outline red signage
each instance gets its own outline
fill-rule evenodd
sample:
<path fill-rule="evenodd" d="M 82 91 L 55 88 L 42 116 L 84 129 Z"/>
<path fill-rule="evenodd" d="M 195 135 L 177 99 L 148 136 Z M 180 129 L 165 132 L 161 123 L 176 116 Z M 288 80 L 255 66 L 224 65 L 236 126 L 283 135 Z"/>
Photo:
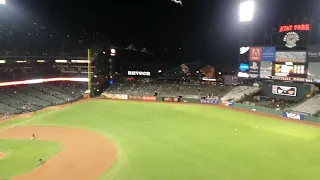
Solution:
<path fill-rule="evenodd" d="M 144 96 L 143 95 L 142 100 L 147 101 L 156 101 L 156 97 L 154 96 Z"/>
<path fill-rule="evenodd" d="M 279 32 L 295 31 L 310 31 L 310 24 L 297 24 L 295 25 L 286 25 L 280 26 Z"/>
<path fill-rule="evenodd" d="M 262 47 L 251 47 L 250 49 L 250 53 L 249 60 L 252 61 L 261 61 L 262 59 Z"/>

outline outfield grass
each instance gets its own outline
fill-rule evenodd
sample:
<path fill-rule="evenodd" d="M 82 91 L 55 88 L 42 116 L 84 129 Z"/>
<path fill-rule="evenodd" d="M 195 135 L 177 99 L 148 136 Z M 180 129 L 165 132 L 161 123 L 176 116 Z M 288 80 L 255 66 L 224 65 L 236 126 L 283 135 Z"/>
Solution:
<path fill-rule="evenodd" d="M 45 160 L 49 158 L 56 153 L 62 149 L 64 149 L 62 145 L 55 142 L 34 141 L 26 140 L 8 140 L 0 139 L 0 152 L 5 153 L 5 157 L 0 160 L 0 175 L 3 180 L 7 180 L 17 175 L 22 174 L 29 172 L 36 167 L 39 157 Z"/>
<path fill-rule="evenodd" d="M 213 180 L 299 180 L 303 179 L 316 180 L 320 175 L 320 158 L 318 154 L 320 150 L 320 129 L 314 127 L 285 121 L 281 121 L 246 113 L 210 106 L 134 102 L 93 100 L 88 102 L 76 104 L 57 110 L 39 113 L 27 119 L 31 121 L 21 125 L 54 125 L 78 127 L 101 133 L 113 140 L 118 149 L 118 156 L 116 162 L 108 172 L 99 179 L 101 180 L 170 180 L 196 180 Z M 0 128 L 8 126 L 4 123 Z M 17 162 L 12 159 L 12 165 Z M 24 121 L 18 120 L 18 124 Z M 8 157 L 8 162 L 12 158 Z"/>

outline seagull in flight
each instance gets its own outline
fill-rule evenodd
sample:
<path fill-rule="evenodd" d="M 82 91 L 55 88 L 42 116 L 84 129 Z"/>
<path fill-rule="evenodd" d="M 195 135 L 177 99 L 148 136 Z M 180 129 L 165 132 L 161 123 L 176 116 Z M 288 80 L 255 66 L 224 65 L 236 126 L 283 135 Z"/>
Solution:
<path fill-rule="evenodd" d="M 182 0 L 172 0 L 170 1 L 180 5 L 182 8 L 183 5 Z"/>

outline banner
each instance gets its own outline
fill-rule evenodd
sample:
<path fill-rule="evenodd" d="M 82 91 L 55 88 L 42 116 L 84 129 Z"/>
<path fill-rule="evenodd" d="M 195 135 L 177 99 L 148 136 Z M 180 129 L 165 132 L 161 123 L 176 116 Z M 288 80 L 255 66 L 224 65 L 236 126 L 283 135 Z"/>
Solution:
<path fill-rule="evenodd" d="M 258 62 L 250 61 L 249 75 L 250 77 L 257 78 L 259 76 L 260 70 L 260 62 Z"/>
<path fill-rule="evenodd" d="M 320 62 L 320 45 L 316 45 L 312 46 L 308 46 L 307 49 L 307 62 Z"/>
<path fill-rule="evenodd" d="M 293 113 L 287 112 L 283 112 L 283 117 L 293 119 L 300 120 L 304 120 L 304 115 Z"/>
<path fill-rule="evenodd" d="M 199 100 L 201 104 L 218 104 L 218 99 L 201 99 Z"/>
<path fill-rule="evenodd" d="M 144 96 L 143 95 L 142 100 L 147 101 L 156 101 L 156 97 L 154 96 Z"/>
<path fill-rule="evenodd" d="M 306 52 L 301 52 L 291 51 L 281 52 L 277 51 L 276 54 L 276 60 L 274 61 L 279 62 L 290 62 L 305 63 L 306 61 Z"/>
<path fill-rule="evenodd" d="M 128 96 L 128 99 L 131 100 L 142 100 L 142 97 L 140 96 Z"/>
<path fill-rule="evenodd" d="M 262 59 L 262 47 L 251 47 L 250 50 L 249 60 L 252 61 L 261 61 Z"/>
<path fill-rule="evenodd" d="M 120 94 L 115 94 L 103 93 L 102 92 L 101 97 L 107 99 L 112 99 L 117 100 L 115 99 L 123 100 L 127 100 L 128 99 L 128 95 Z"/>
<path fill-rule="evenodd" d="M 170 102 L 178 102 L 181 100 L 179 98 L 165 97 L 164 96 L 163 101 Z"/>
<path fill-rule="evenodd" d="M 297 94 L 297 89 L 296 87 L 292 87 L 284 86 L 273 85 L 272 88 L 272 94 L 278 95 L 289 96 L 296 96 Z"/>
<path fill-rule="evenodd" d="M 262 61 L 275 61 L 276 53 L 276 48 L 274 47 L 263 47 L 262 50 Z"/>

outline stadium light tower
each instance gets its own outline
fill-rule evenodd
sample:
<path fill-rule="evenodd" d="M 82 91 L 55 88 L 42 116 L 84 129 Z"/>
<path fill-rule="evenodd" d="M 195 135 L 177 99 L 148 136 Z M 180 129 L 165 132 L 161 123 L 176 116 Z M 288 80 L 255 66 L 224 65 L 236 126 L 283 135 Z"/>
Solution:
<path fill-rule="evenodd" d="M 6 0 L 0 0 L 0 5 L 5 5 L 6 4 Z"/>
<path fill-rule="evenodd" d="M 255 7 L 254 0 L 238 0 L 239 4 L 239 24 L 238 28 L 239 38 L 239 44 L 238 49 L 239 47 L 238 59 L 238 63 L 241 64 L 249 64 L 249 57 L 250 47 L 252 47 L 252 36 L 253 28 L 254 10 Z"/>
<path fill-rule="evenodd" d="M 254 13 L 254 2 L 251 0 L 246 0 L 248 1 L 244 1 L 240 3 L 239 14 L 240 22 L 247 22 L 252 21 Z"/>

